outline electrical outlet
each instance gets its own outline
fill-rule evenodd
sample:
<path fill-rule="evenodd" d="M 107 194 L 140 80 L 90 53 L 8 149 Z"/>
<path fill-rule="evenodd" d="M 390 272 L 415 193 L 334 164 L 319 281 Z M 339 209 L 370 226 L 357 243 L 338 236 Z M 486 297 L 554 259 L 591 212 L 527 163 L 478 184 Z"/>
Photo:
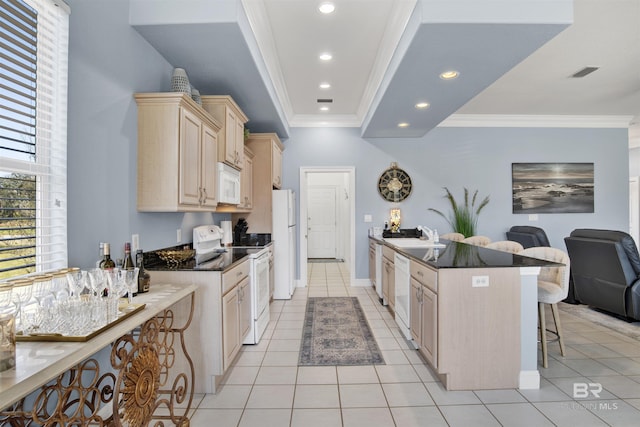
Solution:
<path fill-rule="evenodd" d="M 531 221 L 538 221 L 538 215 L 536 214 L 529 214 L 528 218 L 530 222 Z"/>
<path fill-rule="evenodd" d="M 489 285 L 489 276 L 472 276 L 472 287 L 488 287 Z"/>
<path fill-rule="evenodd" d="M 371 223 L 372 221 L 372 215 L 368 214 L 365 214 L 364 217 L 364 222 L 367 223 Z"/>
<path fill-rule="evenodd" d="M 181 243 L 182 241 L 182 231 L 179 227 L 179 229 L 177 229 L 177 243 Z"/>
<path fill-rule="evenodd" d="M 135 254 L 138 249 L 140 249 L 139 236 L 138 234 L 132 234 L 131 243 L 131 250 L 132 254 Z"/>

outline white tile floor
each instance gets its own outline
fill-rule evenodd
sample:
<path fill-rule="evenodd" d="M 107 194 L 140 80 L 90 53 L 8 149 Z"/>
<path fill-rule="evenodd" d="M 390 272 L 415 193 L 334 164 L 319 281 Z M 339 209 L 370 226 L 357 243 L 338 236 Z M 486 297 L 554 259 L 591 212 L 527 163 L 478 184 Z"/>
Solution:
<path fill-rule="evenodd" d="M 271 305 L 272 320 L 260 344 L 244 347 L 219 394 L 195 396 L 191 426 L 283 427 L 289 426 L 354 427 L 495 426 L 640 426 L 640 342 L 564 312 L 561 316 L 566 337 L 567 355 L 561 358 L 557 343 L 551 343 L 548 369 L 540 368 L 542 377 L 540 390 L 508 390 L 446 391 L 431 370 L 401 337 L 390 313 L 378 301 L 373 288 L 349 287 L 349 275 L 343 263 L 309 263 L 309 287 L 297 289 L 291 301 L 274 301 Z M 307 296 L 357 296 L 385 358 L 386 365 L 364 366 L 298 367 L 297 362 Z M 604 388 L 598 397 L 575 399 L 571 397 L 575 383 L 599 383 Z"/>

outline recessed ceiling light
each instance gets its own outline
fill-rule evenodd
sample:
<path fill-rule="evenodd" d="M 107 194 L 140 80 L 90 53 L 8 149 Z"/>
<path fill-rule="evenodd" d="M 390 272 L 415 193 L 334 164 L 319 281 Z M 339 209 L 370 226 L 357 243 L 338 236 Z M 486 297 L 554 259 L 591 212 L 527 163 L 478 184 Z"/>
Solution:
<path fill-rule="evenodd" d="M 404 128 L 409 127 L 409 123 L 405 122 L 398 123 L 397 127 Z"/>
<path fill-rule="evenodd" d="M 324 61 L 328 61 L 332 59 L 332 55 L 329 53 L 324 53 L 320 54 L 319 58 Z"/>
<path fill-rule="evenodd" d="M 427 102 L 420 102 L 416 104 L 415 103 L 415 108 L 418 109 L 424 109 L 428 108 L 430 104 Z"/>
<path fill-rule="evenodd" d="M 325 106 L 319 108 L 321 109 L 319 110 L 324 111 L 329 111 L 329 107 Z"/>
<path fill-rule="evenodd" d="M 440 74 L 440 78 L 446 80 L 454 79 L 458 77 L 459 76 L 459 72 L 455 70 L 448 70 L 450 71 L 446 71 Z"/>
<path fill-rule="evenodd" d="M 328 89 L 332 86 L 328 83 L 324 82 L 322 83 L 320 83 L 319 87 L 322 89 Z"/>
<path fill-rule="evenodd" d="M 329 2 L 324 2 L 319 5 L 319 11 L 324 14 L 328 14 L 333 12 L 335 10 L 335 6 L 333 3 Z"/>

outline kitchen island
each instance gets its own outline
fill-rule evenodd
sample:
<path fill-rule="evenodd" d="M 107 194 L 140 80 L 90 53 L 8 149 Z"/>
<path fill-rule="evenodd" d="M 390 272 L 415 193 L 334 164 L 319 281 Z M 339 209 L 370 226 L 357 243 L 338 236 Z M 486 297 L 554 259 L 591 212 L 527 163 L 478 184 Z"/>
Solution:
<path fill-rule="evenodd" d="M 558 265 L 549 262 L 457 242 L 443 240 L 444 248 L 397 246 L 382 239 L 370 237 L 375 243 L 384 245 L 384 249 L 407 258 L 410 262 L 409 291 L 407 291 L 411 334 L 414 344 L 437 373 L 448 390 L 496 389 L 511 388 L 532 389 L 539 388 L 540 380 L 537 363 L 537 276 L 541 267 Z M 397 296 L 403 296 L 402 285 L 396 279 L 393 287 Z"/>
<path fill-rule="evenodd" d="M 85 342 L 64 341 L 16 342 L 16 367 L 0 373 L 0 424 L 8 422 L 12 425 L 87 425 L 91 419 L 92 425 L 105 425 L 113 413 L 120 413 L 120 417 L 137 417 L 145 423 L 156 420 L 177 425 L 188 425 L 187 417 L 193 396 L 194 372 L 190 357 L 184 344 L 183 333 L 191 322 L 195 286 L 156 285 L 149 292 L 135 296 L 134 304 L 146 304 L 143 308 Z M 110 361 L 105 362 L 96 356 L 99 351 L 111 348 Z M 122 419 L 115 417 L 113 425 L 122 425 Z"/>

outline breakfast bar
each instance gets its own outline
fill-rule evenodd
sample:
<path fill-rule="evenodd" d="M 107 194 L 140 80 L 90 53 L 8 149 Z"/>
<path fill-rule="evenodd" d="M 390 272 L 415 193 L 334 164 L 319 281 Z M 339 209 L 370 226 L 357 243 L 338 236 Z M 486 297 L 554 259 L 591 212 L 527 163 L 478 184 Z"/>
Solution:
<path fill-rule="evenodd" d="M 405 324 L 414 345 L 438 374 L 447 390 L 497 389 L 504 388 L 536 389 L 541 385 L 537 365 L 537 277 L 542 267 L 559 265 L 550 262 L 457 242 L 443 240 L 439 248 L 417 240 L 413 246 L 407 242 L 370 237 L 371 244 L 381 244 L 386 264 L 382 276 L 383 286 L 391 283 L 392 289 L 389 304 L 396 318 L 404 316 L 408 318 Z M 407 260 L 410 266 L 404 274 L 399 272 L 403 267 L 397 260 Z M 396 266 L 389 261 L 395 256 Z"/>
<path fill-rule="evenodd" d="M 153 420 L 163 420 L 174 425 L 188 425 L 187 417 L 193 396 L 194 372 L 190 356 L 184 344 L 184 332 L 191 324 L 195 286 L 156 285 L 148 292 L 134 297 L 134 304 L 145 306 L 87 341 L 70 341 L 60 337 L 49 337 L 46 341 L 16 342 L 16 367 L 0 373 L 0 423 L 29 422 L 33 425 L 87 425 L 120 425 L 125 424 L 146 425 Z M 105 362 L 103 353 L 109 353 L 109 360 Z"/>

